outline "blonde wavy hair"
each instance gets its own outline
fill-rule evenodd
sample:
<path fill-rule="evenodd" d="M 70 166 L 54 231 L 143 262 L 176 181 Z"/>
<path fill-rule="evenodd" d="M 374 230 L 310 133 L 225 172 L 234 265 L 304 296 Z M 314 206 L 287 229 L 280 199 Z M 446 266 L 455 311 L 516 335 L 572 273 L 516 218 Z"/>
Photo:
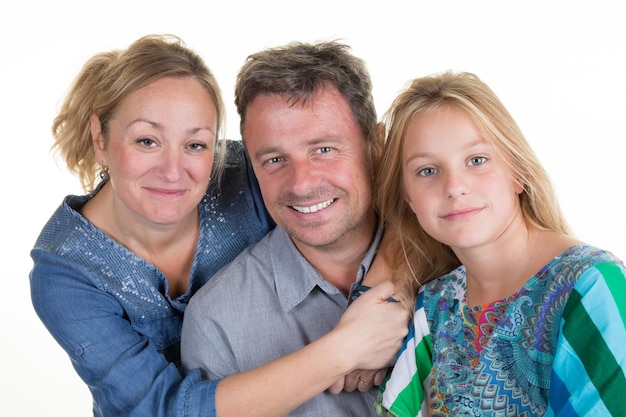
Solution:
<path fill-rule="evenodd" d="M 51 149 L 62 157 L 70 171 L 79 178 L 83 190 L 87 192 L 93 191 L 98 180 L 97 174 L 100 169 L 95 157 L 90 128 L 90 116 L 95 113 L 99 118 L 102 126 L 105 141 L 108 135 L 108 123 L 122 102 L 128 95 L 153 82 L 165 77 L 191 77 L 198 81 L 212 97 L 217 113 L 216 148 L 216 162 L 213 175 L 217 178 L 222 167 L 221 160 L 224 154 L 224 141 L 219 141 L 225 121 L 225 108 L 217 81 L 200 56 L 186 47 L 184 43 L 179 37 L 172 35 L 147 35 L 137 40 L 124 50 L 115 50 L 96 54 L 86 62 L 72 84 L 52 125 L 52 133 L 55 141 Z"/>
<path fill-rule="evenodd" d="M 483 135 L 484 139 L 497 148 L 513 177 L 523 188 L 519 201 L 525 221 L 536 228 L 570 234 L 570 229 L 563 215 L 548 175 L 511 115 L 491 89 L 475 75 L 467 72 L 455 73 L 449 71 L 442 73 L 415 79 L 399 94 L 385 114 L 386 136 L 375 184 L 375 200 L 377 208 L 387 227 L 386 232 L 389 244 L 383 252 L 394 272 L 394 279 L 400 282 L 408 293 L 413 298 L 421 285 L 459 266 L 460 262 L 450 247 L 432 238 L 423 230 L 405 199 L 402 171 L 402 148 L 408 125 L 416 115 L 445 106 L 451 106 L 466 113 L 472 119 Z"/>

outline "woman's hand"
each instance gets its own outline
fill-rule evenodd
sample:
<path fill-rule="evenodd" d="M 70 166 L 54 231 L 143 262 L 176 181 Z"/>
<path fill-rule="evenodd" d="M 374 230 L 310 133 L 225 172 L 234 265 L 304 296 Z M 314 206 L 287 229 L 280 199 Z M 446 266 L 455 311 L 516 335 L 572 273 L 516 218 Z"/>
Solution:
<path fill-rule="evenodd" d="M 339 351 L 345 361 L 351 365 L 351 371 L 358 369 L 377 371 L 390 367 L 395 362 L 396 356 L 408 332 L 409 318 L 409 311 L 400 303 L 389 301 L 394 295 L 394 285 L 389 281 L 383 281 L 365 292 L 352 303 L 331 333 L 335 333 L 341 346 Z M 351 387 L 354 378 L 350 378 L 343 386 Z M 361 379 L 367 383 L 374 379 L 370 376 L 367 381 Z"/>

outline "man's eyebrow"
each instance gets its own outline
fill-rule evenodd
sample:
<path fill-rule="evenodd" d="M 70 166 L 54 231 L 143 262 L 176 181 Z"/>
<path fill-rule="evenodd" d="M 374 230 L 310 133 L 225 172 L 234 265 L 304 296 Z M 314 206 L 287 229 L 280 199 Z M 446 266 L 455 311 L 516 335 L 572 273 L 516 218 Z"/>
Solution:
<path fill-rule="evenodd" d="M 271 147 L 266 147 L 258 151 L 254 154 L 255 159 L 259 160 L 264 158 L 266 156 L 272 154 L 279 153 L 280 151 L 279 147 L 273 146 L 269 146 Z"/>

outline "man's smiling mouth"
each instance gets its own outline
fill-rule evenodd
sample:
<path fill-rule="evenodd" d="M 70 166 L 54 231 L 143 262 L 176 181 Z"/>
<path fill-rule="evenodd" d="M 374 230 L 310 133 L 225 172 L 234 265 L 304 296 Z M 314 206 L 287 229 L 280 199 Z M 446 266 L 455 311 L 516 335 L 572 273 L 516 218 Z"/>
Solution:
<path fill-rule="evenodd" d="M 291 206 L 293 209 L 301 213 L 313 213 L 325 208 L 332 204 L 335 200 L 336 199 L 332 199 L 325 201 L 312 206 L 306 206 L 308 207 L 300 206 Z"/>

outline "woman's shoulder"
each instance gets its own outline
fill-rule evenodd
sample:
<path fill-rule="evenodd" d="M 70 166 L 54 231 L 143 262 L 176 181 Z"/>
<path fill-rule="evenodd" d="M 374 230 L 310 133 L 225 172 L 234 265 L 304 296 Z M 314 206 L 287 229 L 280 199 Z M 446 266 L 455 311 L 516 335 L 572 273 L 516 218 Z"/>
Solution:
<path fill-rule="evenodd" d="M 224 144 L 220 148 L 219 152 L 225 152 L 222 158 L 216 157 L 216 161 L 220 161 L 222 168 L 214 172 L 210 181 L 205 198 L 213 200 L 230 200 L 241 195 L 241 191 L 249 189 L 255 185 L 250 180 L 254 177 L 251 165 L 248 161 L 241 141 L 231 140 L 223 140 Z"/>
<path fill-rule="evenodd" d="M 225 140 L 225 157 L 223 161 L 223 169 L 217 178 L 212 179 L 205 195 L 200 204 L 200 210 L 202 221 L 212 227 L 221 227 L 239 229 L 244 226 L 259 229 L 262 235 L 274 227 L 274 223 L 264 205 L 259 185 L 251 165 L 244 150 L 242 142 L 237 140 Z M 255 242 L 260 237 L 255 236 Z"/>
<path fill-rule="evenodd" d="M 67 195 L 43 227 L 34 245 L 34 249 L 42 249 L 48 251 L 53 252 L 60 248 L 67 239 L 75 232 L 78 227 L 86 226 L 88 223 L 80 214 L 77 210 L 89 200 L 89 195 Z"/>
<path fill-rule="evenodd" d="M 223 146 L 218 148 L 225 153 L 222 160 L 224 170 L 246 170 L 246 156 L 242 140 L 223 139 L 222 142 Z"/>

